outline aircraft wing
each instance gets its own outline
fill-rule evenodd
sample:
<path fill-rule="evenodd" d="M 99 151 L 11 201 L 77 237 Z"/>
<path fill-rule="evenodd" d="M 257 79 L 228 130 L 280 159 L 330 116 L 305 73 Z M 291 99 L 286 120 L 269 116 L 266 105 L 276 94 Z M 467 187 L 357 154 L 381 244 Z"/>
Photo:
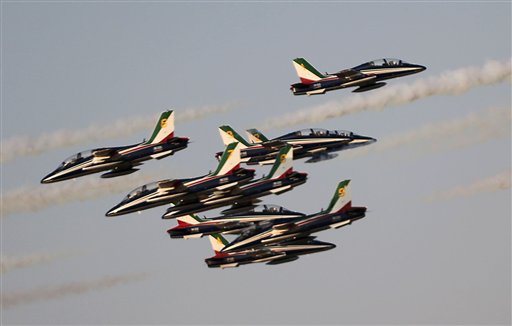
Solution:
<path fill-rule="evenodd" d="M 341 71 L 334 74 L 337 77 L 343 82 L 343 86 L 357 86 L 371 84 L 373 83 L 376 76 L 374 75 L 370 75 L 364 74 L 356 70 L 350 69 L 346 69 Z"/>
<path fill-rule="evenodd" d="M 163 180 L 159 182 L 158 183 L 158 191 L 161 192 L 167 192 L 171 191 L 176 192 L 182 192 L 187 191 L 188 188 L 179 180 Z"/>
<path fill-rule="evenodd" d="M 92 153 L 93 157 L 93 163 L 99 163 L 116 157 L 119 156 L 119 152 L 117 150 L 113 149 L 105 148 L 107 149 L 101 149 L 97 150 Z"/>
<path fill-rule="evenodd" d="M 279 140 L 272 140 L 265 142 L 261 143 L 261 145 L 267 148 L 280 149 L 283 147 L 284 147 L 288 144 L 286 142 Z"/>

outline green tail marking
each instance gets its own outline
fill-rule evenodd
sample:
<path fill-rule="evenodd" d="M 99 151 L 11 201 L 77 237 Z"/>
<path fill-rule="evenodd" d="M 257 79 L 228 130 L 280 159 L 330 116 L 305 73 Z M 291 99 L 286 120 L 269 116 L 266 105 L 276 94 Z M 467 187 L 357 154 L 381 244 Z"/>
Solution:
<path fill-rule="evenodd" d="M 340 182 L 337 187 L 335 192 L 326 210 L 326 212 L 331 212 L 332 210 L 335 206 L 339 199 L 345 195 L 345 189 L 348 185 L 350 182 L 350 180 L 345 180 L 341 182 Z"/>
<path fill-rule="evenodd" d="M 232 138 L 234 138 L 233 142 L 235 140 L 248 147 L 252 146 L 233 129 L 229 126 L 227 125 L 223 125 L 218 128 L 220 129 Z"/>
<path fill-rule="evenodd" d="M 278 170 L 281 166 L 281 165 L 285 163 L 287 154 L 292 150 L 292 146 L 288 144 L 280 150 L 276 157 L 276 159 L 268 176 L 267 175 L 267 179 L 272 179 Z"/>
<path fill-rule="evenodd" d="M 295 62 L 320 78 L 325 78 L 326 76 L 313 67 L 310 63 L 303 58 L 297 58 L 293 60 Z"/>
<path fill-rule="evenodd" d="M 236 142 L 232 142 L 234 143 L 229 144 L 225 149 L 216 170 L 211 174 L 214 175 L 218 175 L 227 161 L 230 157 L 232 153 L 238 145 L 238 143 Z"/>
<path fill-rule="evenodd" d="M 152 143 L 160 131 L 167 121 L 168 117 L 174 112 L 171 110 L 167 111 L 166 111 L 161 114 L 157 122 L 154 130 L 149 140 L 145 142 L 148 144 Z"/>
<path fill-rule="evenodd" d="M 252 129 L 248 129 L 247 132 L 251 134 L 254 138 L 258 139 L 263 142 L 265 142 L 269 140 L 258 130 L 254 128 Z"/>

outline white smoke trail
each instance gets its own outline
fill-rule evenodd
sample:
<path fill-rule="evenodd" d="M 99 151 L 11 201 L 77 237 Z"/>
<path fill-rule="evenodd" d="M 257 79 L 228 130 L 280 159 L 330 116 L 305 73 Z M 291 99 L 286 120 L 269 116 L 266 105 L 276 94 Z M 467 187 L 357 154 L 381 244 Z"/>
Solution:
<path fill-rule="evenodd" d="M 446 149 L 452 149 L 461 148 L 498 138 L 510 136 L 511 129 L 511 113 L 510 108 L 504 107 L 499 108 L 492 108 L 476 113 L 471 113 L 462 118 L 426 125 L 420 128 L 394 135 L 383 139 L 372 145 L 363 147 L 354 151 L 344 152 L 344 158 L 351 158 L 364 155 L 373 152 L 381 152 L 407 145 L 411 146 L 414 145 L 416 150 L 422 152 L 433 152 Z"/>
<path fill-rule="evenodd" d="M 33 254 L 22 256 L 16 256 L 2 255 L 0 258 L 1 262 L 0 267 L 0 273 L 6 273 L 12 270 L 24 268 L 32 266 L 38 264 L 50 262 L 58 259 L 65 258 L 76 255 L 76 253 L 70 252 L 56 252 L 54 253 L 43 253 Z"/>
<path fill-rule="evenodd" d="M 438 76 L 417 80 L 410 84 L 404 84 L 393 86 L 387 86 L 381 90 L 375 91 L 368 94 L 356 94 L 344 101 L 332 101 L 319 106 L 305 109 L 268 120 L 261 128 L 266 130 L 270 129 L 287 127 L 304 123 L 317 123 L 332 118 L 365 111 L 380 111 L 387 107 L 403 105 L 424 98 L 436 95 L 459 95 L 479 86 L 491 85 L 511 80 L 511 60 L 507 61 L 490 61 L 479 67 L 469 67 L 445 72 Z"/>
<path fill-rule="evenodd" d="M 37 301 L 52 299 L 56 299 L 70 295 L 76 295 L 97 290 L 102 290 L 116 286 L 139 281 L 147 277 L 147 274 L 127 274 L 129 275 L 109 276 L 95 280 L 78 282 L 73 282 L 51 287 L 44 287 L 23 291 L 7 293 L 3 293 L 2 298 L 3 308 L 9 308 L 18 305 L 31 303 Z"/>
<path fill-rule="evenodd" d="M 462 197 L 468 197 L 479 193 L 486 192 L 494 192 L 505 189 L 511 189 L 511 171 L 509 170 L 500 173 L 494 176 L 481 180 L 479 180 L 471 184 L 463 186 L 458 186 L 453 188 L 449 190 L 438 192 L 434 194 L 427 198 L 427 201 L 434 202 L 432 201 L 447 200 Z"/>
<path fill-rule="evenodd" d="M 114 193 L 126 193 L 136 187 L 154 180 L 156 174 L 141 173 L 120 178 L 109 179 L 93 178 L 78 180 L 72 180 L 51 184 L 39 184 L 35 186 L 27 186 L 3 193 L 0 199 L 2 206 L 2 217 L 17 213 L 39 211 L 49 206 L 66 204 L 72 201 L 82 201 L 96 198 Z"/>
<path fill-rule="evenodd" d="M 0 164 L 23 156 L 34 155 L 47 151 L 89 142 L 120 137 L 127 136 L 136 132 L 147 131 L 149 136 L 156 124 L 157 116 L 150 115 L 126 118 L 104 125 L 92 125 L 84 129 L 64 130 L 59 130 L 33 137 L 27 136 L 15 136 L 2 141 L 0 145 Z M 234 103 L 222 106 L 207 106 L 176 111 L 176 123 L 185 122 L 200 119 L 212 114 L 226 112 L 234 108 Z"/>

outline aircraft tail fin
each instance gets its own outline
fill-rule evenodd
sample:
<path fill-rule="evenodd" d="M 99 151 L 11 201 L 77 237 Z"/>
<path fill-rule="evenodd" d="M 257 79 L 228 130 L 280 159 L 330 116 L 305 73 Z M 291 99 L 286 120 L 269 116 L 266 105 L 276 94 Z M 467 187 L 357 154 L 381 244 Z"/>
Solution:
<path fill-rule="evenodd" d="M 350 180 L 344 180 L 338 184 L 338 185 L 329 205 L 327 209 L 326 208 L 326 213 L 332 213 L 343 212 L 351 208 L 351 203 L 352 197 L 350 184 Z"/>
<path fill-rule="evenodd" d="M 254 129 L 250 129 L 246 130 L 246 132 L 251 143 L 255 144 L 268 141 L 268 137 L 267 139 L 259 130 L 252 128 Z"/>
<path fill-rule="evenodd" d="M 194 214 L 189 214 L 191 215 L 186 215 L 178 217 L 177 220 L 178 221 L 178 225 L 183 226 L 187 226 L 199 224 L 206 221 L 207 220 L 203 219 L 198 216 Z"/>
<path fill-rule="evenodd" d="M 230 174 L 234 170 L 240 168 L 240 150 L 241 144 L 238 142 L 234 142 L 227 145 L 221 157 L 217 169 L 210 175 L 221 175 Z"/>
<path fill-rule="evenodd" d="M 287 145 L 281 149 L 277 155 L 276 159 L 267 178 L 268 179 L 278 179 L 283 177 L 294 169 L 292 168 L 293 156 L 293 148 L 291 145 Z"/>
<path fill-rule="evenodd" d="M 145 143 L 149 144 L 153 144 L 162 143 L 174 137 L 174 132 L 175 128 L 174 121 L 174 110 L 169 110 L 162 113 L 149 140 Z"/>
<path fill-rule="evenodd" d="M 310 84 L 326 77 L 325 75 L 321 73 L 316 69 L 308 62 L 303 58 L 297 58 L 293 60 L 293 64 L 298 76 L 303 84 Z"/>
<path fill-rule="evenodd" d="M 224 125 L 219 127 L 219 132 L 221 137 L 223 141 L 226 146 L 234 142 L 238 142 L 240 143 L 242 147 L 240 148 L 246 148 L 252 146 L 234 130 L 229 126 L 228 125 Z"/>
<path fill-rule="evenodd" d="M 224 247 L 229 243 L 222 235 L 217 233 L 212 233 L 214 234 L 209 235 L 209 238 L 212 248 L 216 254 L 219 254 Z"/>

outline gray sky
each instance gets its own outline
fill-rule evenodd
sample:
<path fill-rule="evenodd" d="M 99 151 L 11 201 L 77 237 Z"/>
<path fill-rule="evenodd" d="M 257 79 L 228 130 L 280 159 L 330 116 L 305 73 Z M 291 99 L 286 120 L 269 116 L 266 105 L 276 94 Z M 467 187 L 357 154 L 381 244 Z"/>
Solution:
<path fill-rule="evenodd" d="M 176 221 L 160 220 L 164 207 L 115 218 L 104 218 L 104 213 L 145 178 L 150 181 L 172 177 L 194 177 L 215 168 L 214 153 L 223 147 L 216 127 L 227 123 L 240 132 L 279 117 L 330 103 L 342 103 L 356 96 L 346 89 L 315 97 L 293 96 L 288 86 L 298 80 L 290 60 L 299 56 L 307 58 L 318 70 L 332 72 L 382 57 L 395 57 L 429 67 L 424 73 L 390 81 L 386 88 L 359 95 L 365 97 L 398 86 L 465 67 L 482 67 L 488 60 L 511 61 L 511 2 L 362 2 L 305 3 L 57 2 L 2 2 L 2 142 L 13 137 L 38 137 L 59 130 L 78 130 L 142 116 L 157 116 L 164 109 L 174 108 L 179 119 L 180 111 L 208 106 L 234 106 L 234 110 L 176 124 L 176 134 L 192 138 L 189 148 L 163 160 L 146 162 L 137 178 L 123 180 L 127 190 L 85 197 L 1 217 L 2 257 L 21 262 L 2 276 L 2 296 L 10 305 L 2 308 L 2 324 L 510 324 L 511 218 L 510 186 L 494 191 L 482 186 L 476 193 L 439 200 L 427 199 L 462 186 L 479 185 L 498 175 L 510 176 L 511 158 L 510 122 L 507 131 L 487 136 L 491 127 L 432 133 L 433 150 L 424 136 L 425 126 L 436 126 L 495 108 L 511 108 L 510 82 L 478 87 L 457 95 L 430 96 L 405 105 L 386 107 L 383 111 L 354 113 L 316 123 L 267 130 L 267 138 L 305 127 L 346 129 L 383 140 L 421 130 L 421 142 L 355 155 L 342 153 L 336 159 L 316 164 L 295 163 L 295 169 L 309 173 L 308 183 L 280 196 L 266 197 L 265 201 L 310 214 L 326 206 L 338 181 L 352 178 L 353 204 L 369 207 L 367 217 L 345 228 L 319 233 L 319 239 L 337 244 L 337 249 L 304 257 L 293 263 L 276 266 L 259 264 L 226 270 L 209 270 L 203 260 L 213 254 L 207 239 L 170 240 L 166 232 Z M 39 180 L 72 153 L 101 146 L 131 144 L 149 136 L 150 130 L 139 130 L 121 137 L 95 138 L 87 142 L 16 159 L 0 164 L 3 196 L 21 187 L 31 194 L 59 190 L 60 185 L 39 185 Z M 95 175 L 61 184 L 89 187 L 105 181 Z M 438 146 L 445 136 L 447 142 L 475 137 L 474 144 Z M 259 174 L 268 173 L 268 166 L 257 170 Z M 211 218 L 218 210 L 203 213 Z"/>

